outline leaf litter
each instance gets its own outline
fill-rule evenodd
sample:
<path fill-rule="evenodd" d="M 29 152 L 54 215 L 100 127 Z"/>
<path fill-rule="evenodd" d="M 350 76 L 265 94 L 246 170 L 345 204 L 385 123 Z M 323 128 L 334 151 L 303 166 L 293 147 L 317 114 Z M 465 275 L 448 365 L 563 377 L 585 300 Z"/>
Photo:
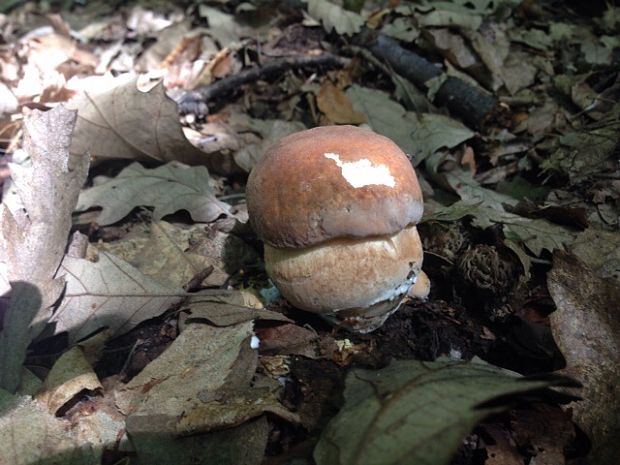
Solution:
<path fill-rule="evenodd" d="M 123 4 L 118 11 L 103 4 L 57 8 L 58 15 L 40 16 L 16 3 L 2 8 L 0 31 L 9 46 L 0 51 L 0 84 L 4 97 L 0 124 L 3 166 L 10 165 L 11 180 L 3 175 L 0 280 L 1 431 L 19 439 L 0 454 L 0 463 L 29 463 L 52 458 L 73 463 L 106 463 L 132 455 L 136 463 L 190 463 L 253 464 L 314 458 L 319 463 L 396 463 L 403 458 L 428 463 L 568 463 L 569 455 L 595 463 L 617 461 L 617 329 L 612 321 L 619 269 L 616 251 L 620 188 L 617 184 L 618 76 L 613 67 L 617 48 L 618 8 L 492 1 L 405 2 L 397 5 L 307 0 L 295 13 L 276 5 L 198 5 L 157 11 Z M 243 189 L 247 173 L 274 140 L 304 128 L 333 123 L 363 125 L 393 139 L 411 158 L 424 188 L 426 211 L 421 229 L 433 291 L 428 303 L 408 302 L 376 334 L 353 336 L 299 312 L 278 297 L 264 272 L 260 247 L 247 222 Z M 259 73 L 265 63 L 320 55 L 324 51 L 344 58 L 335 72 L 326 67 L 290 68 L 276 76 Z M 213 85 L 227 89 L 210 100 L 178 111 L 186 91 L 198 92 Z M 582 382 L 582 389 L 545 389 L 568 381 L 527 375 L 556 371 Z M 258 80 L 233 86 L 237 73 L 258 69 Z M 259 9 L 278 13 L 284 22 L 261 22 Z M 377 33 L 397 39 L 385 48 L 374 47 Z M 574 423 L 588 436 L 589 448 L 578 441 Z M 58 101 L 78 110 L 77 118 L 63 110 Z M 94 165 L 84 189 L 87 167 L 87 153 Z M 529 403 L 511 402 L 527 391 Z M 496 366 L 470 360 L 476 354 Z M 51 111 L 29 115 L 31 106 Z"/>

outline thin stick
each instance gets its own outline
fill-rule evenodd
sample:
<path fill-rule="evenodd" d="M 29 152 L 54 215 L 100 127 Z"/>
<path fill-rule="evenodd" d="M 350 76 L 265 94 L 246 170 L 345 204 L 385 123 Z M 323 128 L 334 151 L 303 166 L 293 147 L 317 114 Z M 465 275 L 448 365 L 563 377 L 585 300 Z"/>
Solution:
<path fill-rule="evenodd" d="M 271 79 L 289 70 L 294 69 L 314 68 L 318 67 L 337 68 L 344 67 L 348 61 L 343 58 L 327 53 L 316 56 L 303 56 L 270 61 L 263 66 L 248 69 L 192 91 L 184 93 L 177 101 L 180 113 L 206 113 L 207 108 L 212 105 L 212 101 L 239 90 L 241 86 L 259 80 Z"/>

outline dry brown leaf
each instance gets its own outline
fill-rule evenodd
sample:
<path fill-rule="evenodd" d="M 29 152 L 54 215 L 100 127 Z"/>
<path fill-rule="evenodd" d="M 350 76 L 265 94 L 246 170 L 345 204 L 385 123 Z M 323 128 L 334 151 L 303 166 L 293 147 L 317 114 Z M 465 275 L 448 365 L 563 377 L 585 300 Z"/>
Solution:
<path fill-rule="evenodd" d="M 202 284 L 206 286 L 223 286 L 230 275 L 225 271 L 226 265 L 222 260 L 224 250 L 216 257 L 190 251 L 190 242 L 208 240 L 204 226 L 200 225 L 184 228 L 180 226 L 163 221 L 148 224 L 139 223 L 122 240 L 111 242 L 101 243 L 96 247 L 102 251 L 109 252 L 126 261 L 154 280 L 169 287 L 183 287 L 195 276 L 205 269 L 211 267 L 212 271 Z"/>
<path fill-rule="evenodd" d="M 137 61 L 136 67 L 139 71 L 144 72 L 158 69 L 164 65 L 168 65 L 172 60 L 168 57 L 172 52 L 176 51 L 177 47 L 182 44 L 185 36 L 190 31 L 190 25 L 188 21 L 180 21 L 169 26 L 158 32 L 157 39 L 154 44 L 147 48 Z"/>
<path fill-rule="evenodd" d="M 325 80 L 322 85 L 317 96 L 317 104 L 319 108 L 332 123 L 339 124 L 361 124 L 366 122 L 367 120 L 364 114 L 354 110 L 351 102 L 344 92 L 338 88 L 330 80 Z"/>
<path fill-rule="evenodd" d="M 83 92 L 67 105 L 79 111 L 75 134 L 71 147 L 71 153 L 90 153 L 93 158 L 99 161 L 114 159 L 156 160 L 161 162 L 178 161 L 189 164 L 206 164 L 207 155 L 189 143 L 185 137 L 181 128 L 175 102 L 166 96 L 161 83 L 148 92 L 140 92 L 136 86 L 136 80 L 126 77 L 117 79 L 118 84 L 114 87 L 100 92 Z"/>

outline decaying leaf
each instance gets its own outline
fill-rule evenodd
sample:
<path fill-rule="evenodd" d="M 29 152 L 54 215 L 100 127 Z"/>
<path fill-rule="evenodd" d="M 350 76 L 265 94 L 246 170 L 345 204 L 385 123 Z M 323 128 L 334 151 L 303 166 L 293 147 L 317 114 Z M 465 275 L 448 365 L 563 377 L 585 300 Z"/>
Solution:
<path fill-rule="evenodd" d="M 57 275 L 65 277 L 66 291 L 60 304 L 50 321 L 55 324 L 56 333 L 68 331 L 70 342 L 74 342 L 102 328 L 108 328 L 112 334 L 122 334 L 145 320 L 159 315 L 184 296 L 183 289 L 167 287 L 146 276 L 127 263 L 111 254 L 101 253 L 98 262 L 94 263 L 85 259 L 65 257 Z"/>
<path fill-rule="evenodd" d="M 242 36 L 246 35 L 250 35 L 254 32 L 247 29 L 239 24 L 236 20 L 234 15 L 228 14 L 214 7 L 204 4 L 200 4 L 198 8 L 198 12 L 201 17 L 207 19 L 209 26 L 205 32 L 217 40 L 222 48 L 231 46 L 240 41 Z"/>
<path fill-rule="evenodd" d="M 595 174 L 606 171 L 612 165 L 617 143 L 618 125 L 618 119 L 620 115 L 620 105 L 616 105 L 614 113 L 603 127 L 591 129 L 586 129 L 575 131 L 567 131 L 558 138 L 559 146 L 555 152 L 542 164 L 545 169 L 558 170 L 568 174 L 572 183 L 578 183 Z"/>
<path fill-rule="evenodd" d="M 578 257 L 580 261 L 591 269 L 601 278 L 612 278 L 620 282 L 620 235 L 614 232 L 596 229 L 591 227 L 578 235 L 576 239 L 571 245 L 571 252 Z"/>
<path fill-rule="evenodd" d="M 89 163 L 86 154 L 70 156 L 69 149 L 76 114 L 60 106 L 46 113 L 35 111 L 25 120 L 25 148 L 31 158 L 32 166 L 11 165 L 12 186 L 21 204 L 11 209 L 5 203 L 0 208 L 0 261 L 4 262 L 6 279 L 19 285 L 13 287 L 10 307 L 4 316 L 3 329 L 0 335 L 0 385 L 11 391 L 17 388 L 26 348 L 30 342 L 41 330 L 49 315 L 44 312 L 61 295 L 63 284 L 62 279 L 53 279 L 63 257 L 71 225 L 71 212 L 75 206 L 80 188 L 85 181 Z"/>
<path fill-rule="evenodd" d="M 391 37 L 407 42 L 412 42 L 419 36 L 420 32 L 414 24 L 411 18 L 403 17 L 395 18 L 391 23 L 385 24 L 381 30 L 382 33 Z"/>
<path fill-rule="evenodd" d="M 566 253 L 557 252 L 554 256 L 553 267 L 548 276 L 548 288 L 558 309 L 550 315 L 551 328 L 555 339 L 567 362 L 564 372 L 582 382 L 584 387 L 577 393 L 584 399 L 570 405 L 574 414 L 574 419 L 590 438 L 593 446 L 587 461 L 594 464 L 619 463 L 620 451 L 617 446 L 620 439 L 620 376 L 618 370 L 620 363 L 620 321 L 619 314 L 620 288 L 616 280 L 600 278 L 590 269 L 573 256 Z"/>
<path fill-rule="evenodd" d="M 385 465 L 408 463 L 448 464 L 461 441 L 477 423 L 491 413 L 508 408 L 509 404 L 495 402 L 493 407 L 482 407 L 481 404 L 501 396 L 515 395 L 551 385 L 548 381 L 530 380 L 481 362 L 443 362 L 395 361 L 386 368 L 376 371 L 356 369 L 348 374 L 344 393 L 345 405 L 326 428 L 313 454 L 318 465 Z"/>
<path fill-rule="evenodd" d="M 457 168 L 450 171 L 443 173 L 448 183 L 460 197 L 464 201 L 471 203 L 478 203 L 482 206 L 497 210 L 504 211 L 503 204 L 514 206 L 519 202 L 516 198 L 482 187 L 474 178 L 470 170 Z"/>
<path fill-rule="evenodd" d="M 36 401 L 28 397 L 13 396 L 0 388 L 0 436 L 6 439 L 0 449 L 0 464 L 31 465 L 37 463 L 65 463 L 90 465 L 99 462 L 101 454 L 101 443 L 97 448 L 90 444 L 82 444 L 69 428 L 68 422 L 55 417 Z"/>
<path fill-rule="evenodd" d="M 263 415 L 256 420 L 246 423 L 234 428 L 230 428 L 206 434 L 178 437 L 169 434 L 153 433 L 150 427 L 148 418 L 143 422 L 131 420 L 129 426 L 132 433 L 132 443 L 135 447 L 137 454 L 136 465 L 194 465 L 198 463 L 229 465 L 259 465 L 263 462 L 271 425 Z"/>
<path fill-rule="evenodd" d="M 138 206 L 154 207 L 153 216 L 155 220 L 179 210 L 187 210 L 196 222 L 210 222 L 222 215 L 230 215 L 230 206 L 216 199 L 210 183 L 210 178 L 206 167 L 190 167 L 177 162 L 172 162 L 157 168 L 148 169 L 137 163 L 133 163 L 122 171 L 114 178 L 100 179 L 97 185 L 81 193 L 76 210 L 81 211 L 96 206 L 101 206 L 103 210 L 96 220 L 101 226 L 114 223 L 126 216 L 132 209 Z"/>
<path fill-rule="evenodd" d="M 308 5 L 308 12 L 311 17 L 320 21 L 327 32 L 331 32 L 335 29 L 336 33 L 343 35 L 351 35 L 359 33 L 364 23 L 364 19 L 360 14 L 345 10 L 340 6 L 332 3 L 328 0 L 304 0 Z"/>
<path fill-rule="evenodd" d="M 71 154 L 89 153 L 95 160 L 115 159 L 154 160 L 162 162 L 177 161 L 189 164 L 206 164 L 206 154 L 188 142 L 182 131 L 177 110 L 176 103 L 167 96 L 161 83 L 148 92 L 141 92 L 136 86 L 136 79 L 121 77 L 114 87 L 104 89 L 99 92 L 84 92 L 67 104 L 72 109 L 78 109 L 78 118 L 74 137 L 71 144 Z"/>

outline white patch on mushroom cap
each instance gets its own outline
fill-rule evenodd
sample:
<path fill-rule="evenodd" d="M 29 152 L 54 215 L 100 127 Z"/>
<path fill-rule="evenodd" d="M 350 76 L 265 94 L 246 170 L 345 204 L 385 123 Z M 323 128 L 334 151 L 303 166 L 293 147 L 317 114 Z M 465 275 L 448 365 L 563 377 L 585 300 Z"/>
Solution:
<path fill-rule="evenodd" d="M 373 165 L 371 161 L 367 159 L 363 159 L 352 162 L 342 162 L 338 154 L 334 153 L 324 153 L 324 157 L 335 161 L 337 166 L 341 169 L 341 174 L 350 185 L 356 188 L 363 187 L 369 185 L 384 185 L 390 187 L 395 187 L 396 182 L 394 177 L 390 173 L 389 168 L 385 165 Z"/>

